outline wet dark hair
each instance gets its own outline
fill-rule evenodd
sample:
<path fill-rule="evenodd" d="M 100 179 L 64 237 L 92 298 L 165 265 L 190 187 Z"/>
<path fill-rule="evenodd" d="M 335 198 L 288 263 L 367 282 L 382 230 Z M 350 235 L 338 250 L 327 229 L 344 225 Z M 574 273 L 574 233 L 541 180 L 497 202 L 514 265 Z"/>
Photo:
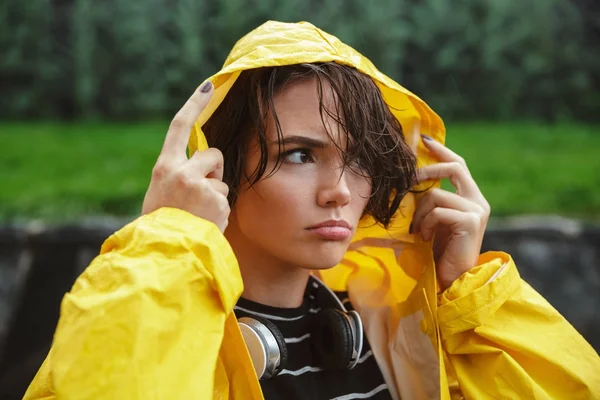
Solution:
<path fill-rule="evenodd" d="M 337 145 L 347 167 L 371 179 L 372 189 L 371 196 L 364 211 L 387 228 L 402 199 L 416 181 L 416 157 L 405 141 L 401 126 L 384 101 L 381 92 L 371 78 L 351 67 L 331 62 L 263 68 L 242 72 L 221 104 L 203 127 L 209 146 L 218 148 L 224 155 L 224 182 L 230 187 L 229 202 L 233 208 L 241 185 L 247 182 L 251 186 L 266 176 L 268 161 L 268 144 L 266 132 L 267 117 L 271 114 L 275 123 L 280 147 L 278 159 L 275 168 L 267 173 L 267 177 L 276 172 L 282 161 L 282 133 L 274 105 L 274 96 L 292 81 L 311 79 L 317 80 L 320 114 L 322 122 L 328 116 L 338 123 L 346 135 L 346 146 Z M 248 148 L 253 135 L 257 135 L 260 154 L 260 161 L 255 171 L 249 177 L 245 171 Z M 327 84 L 333 89 L 335 110 L 329 109 L 324 105 L 323 96 Z"/>

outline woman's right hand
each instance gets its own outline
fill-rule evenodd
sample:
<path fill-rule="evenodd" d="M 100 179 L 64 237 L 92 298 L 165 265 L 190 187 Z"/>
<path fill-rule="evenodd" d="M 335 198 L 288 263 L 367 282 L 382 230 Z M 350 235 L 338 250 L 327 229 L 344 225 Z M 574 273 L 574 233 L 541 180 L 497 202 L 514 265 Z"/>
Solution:
<path fill-rule="evenodd" d="M 183 210 L 214 223 L 224 232 L 227 226 L 230 209 L 227 198 L 229 187 L 222 181 L 223 175 L 223 155 L 218 149 L 212 148 L 194 154 L 189 160 L 186 155 L 186 151 L 190 133 L 194 123 L 211 98 L 213 91 L 212 83 L 208 80 L 199 90 L 194 93 L 174 117 L 168 130 L 163 147 L 152 172 L 152 178 L 144 199 L 142 214 L 146 214 L 162 207 L 171 207 Z"/>

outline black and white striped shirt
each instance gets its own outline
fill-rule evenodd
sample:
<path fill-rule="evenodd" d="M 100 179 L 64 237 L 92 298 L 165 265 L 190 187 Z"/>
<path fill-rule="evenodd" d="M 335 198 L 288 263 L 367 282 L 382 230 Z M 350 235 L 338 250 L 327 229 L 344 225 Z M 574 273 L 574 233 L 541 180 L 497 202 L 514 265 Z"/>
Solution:
<path fill-rule="evenodd" d="M 277 376 L 260 382 L 265 399 L 328 399 L 345 400 L 358 399 L 387 400 L 391 397 L 366 337 L 358 363 L 352 370 L 333 371 L 321 369 L 315 365 L 315 358 L 310 343 L 310 327 L 311 317 L 320 311 L 320 307 L 311 293 L 311 283 L 308 284 L 303 303 L 299 308 L 277 308 L 264 305 L 241 298 L 234 309 L 237 318 L 258 316 L 269 320 L 277 326 L 283 335 L 288 349 L 288 359 L 286 368 Z M 352 309 L 346 292 L 335 292 L 348 310 Z"/>

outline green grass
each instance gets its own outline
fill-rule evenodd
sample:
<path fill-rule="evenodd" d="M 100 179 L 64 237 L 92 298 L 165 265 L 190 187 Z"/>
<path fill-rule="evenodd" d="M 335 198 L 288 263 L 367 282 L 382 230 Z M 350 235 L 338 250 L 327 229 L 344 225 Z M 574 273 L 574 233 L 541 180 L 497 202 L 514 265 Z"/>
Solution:
<path fill-rule="evenodd" d="M 135 124 L 51 123 L 6 123 L 0 123 L 0 220 L 35 218 L 50 220 L 72 220 L 89 215 L 106 215 L 129 216 L 138 214 L 150 176 L 150 172 L 161 147 L 167 122 Z M 600 220 L 600 127 L 567 124 L 554 126 L 518 123 L 510 124 L 481 123 L 459 124 L 448 123 L 448 145 L 467 160 L 473 175 L 491 204 L 494 216 L 522 214 L 556 214 Z"/>
<path fill-rule="evenodd" d="M 591 219 L 599 219 L 600 215 L 600 130 L 599 126 L 564 125 L 550 126 L 514 123 L 510 124 L 449 124 L 447 145 L 460 154 L 466 159 L 473 176 L 491 205 L 493 217 L 520 214 L 556 214 Z"/>
<path fill-rule="evenodd" d="M 145 191 L 148 184 L 152 167 L 160 150 L 168 122 L 140 124 L 66 124 L 8 123 L 0 124 L 0 219 L 4 220 L 22 217 L 55 220 L 72 220 L 84 215 L 133 215 L 139 212 Z"/>

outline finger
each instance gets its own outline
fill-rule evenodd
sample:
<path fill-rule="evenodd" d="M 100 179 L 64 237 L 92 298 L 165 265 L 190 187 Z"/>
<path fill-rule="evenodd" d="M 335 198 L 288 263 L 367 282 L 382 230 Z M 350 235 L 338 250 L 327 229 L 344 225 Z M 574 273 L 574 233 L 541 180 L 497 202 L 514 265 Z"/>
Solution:
<path fill-rule="evenodd" d="M 421 224 L 424 217 L 430 213 L 434 208 L 439 207 L 451 209 L 466 212 L 474 212 L 483 213 L 484 210 L 477 204 L 454 193 L 443 190 L 438 188 L 434 188 L 426 195 L 421 199 L 413 216 L 413 220 L 411 226 L 411 233 L 419 232 L 421 229 Z"/>
<path fill-rule="evenodd" d="M 211 148 L 199 152 L 195 152 L 185 167 L 191 174 L 205 178 L 211 178 L 219 180 L 222 180 L 223 176 L 223 166 L 224 162 L 222 153 L 217 148 Z"/>
<path fill-rule="evenodd" d="M 230 213 L 230 207 L 228 201 L 224 198 L 220 198 L 222 199 L 218 199 L 218 203 L 221 210 L 221 214 L 223 217 L 221 221 L 217 225 L 223 234 L 228 225 L 228 221 Z"/>
<path fill-rule="evenodd" d="M 213 188 L 213 189 L 227 197 L 229 193 L 229 186 L 222 181 L 217 179 L 211 178 L 208 179 L 208 181 Z"/>
<path fill-rule="evenodd" d="M 436 141 L 430 137 L 422 134 L 423 142 L 430 152 L 435 155 L 438 160 L 442 162 L 457 162 L 462 165 L 468 170 L 466 162 L 463 158 L 442 144 Z"/>
<path fill-rule="evenodd" d="M 189 140 L 189 136 L 194 123 L 203 109 L 205 108 L 212 96 L 213 90 L 213 86 L 211 82 L 207 81 L 197 90 L 196 90 L 174 117 L 167 132 L 161 153 L 161 156 L 174 157 L 185 157 L 187 145 Z"/>
<path fill-rule="evenodd" d="M 446 225 L 455 233 L 463 229 L 465 233 L 476 232 L 479 219 L 479 216 L 474 213 L 461 211 L 440 207 L 436 207 L 427 214 L 423 220 L 421 227 L 421 235 L 424 241 L 430 240 L 433 236 L 435 230 L 438 225 Z"/>
<path fill-rule="evenodd" d="M 479 198 L 481 194 L 477 185 L 472 177 L 463 165 L 457 162 L 445 162 L 441 163 L 428 165 L 419 169 L 417 172 L 417 180 L 421 182 L 430 180 L 449 179 L 453 186 L 457 189 L 457 193 L 461 196 L 467 197 L 473 200 Z"/>

